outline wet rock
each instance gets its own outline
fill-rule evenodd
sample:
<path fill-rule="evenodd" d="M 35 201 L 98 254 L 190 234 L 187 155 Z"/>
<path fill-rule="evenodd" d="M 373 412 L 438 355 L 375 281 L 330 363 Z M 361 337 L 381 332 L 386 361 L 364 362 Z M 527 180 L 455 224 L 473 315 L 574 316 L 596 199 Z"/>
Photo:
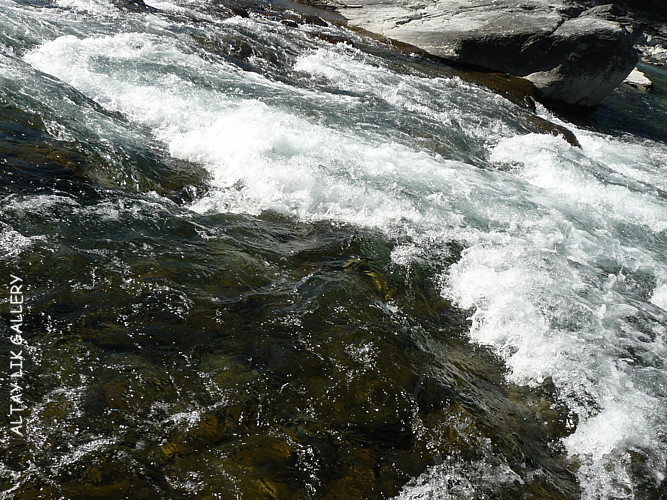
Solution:
<path fill-rule="evenodd" d="M 320 17 L 315 15 L 310 14 L 304 16 L 304 22 L 307 24 L 315 25 L 317 26 L 326 27 L 327 23 L 321 18 Z"/>
<path fill-rule="evenodd" d="M 541 50 L 548 55 L 542 63 L 533 61 L 527 63 L 526 69 L 519 69 L 519 76 L 523 76 L 535 84 L 543 98 L 550 101 L 587 107 L 595 105 L 621 83 L 637 62 L 638 56 L 633 46 L 633 36 L 621 24 L 594 16 L 584 12 L 581 17 L 566 21 L 554 32 Z"/>
<path fill-rule="evenodd" d="M 83 331 L 81 336 L 83 340 L 90 340 L 94 345 L 103 349 L 116 350 L 127 350 L 133 348 L 133 341 L 126 328 L 120 325 L 109 322 L 102 322 L 95 324 L 95 328 L 90 328 Z"/>
<path fill-rule="evenodd" d="M 234 15 L 240 17 L 245 18 L 249 18 L 250 16 L 248 10 L 240 6 L 234 5 L 233 5 L 228 6 L 228 7 Z"/>
<path fill-rule="evenodd" d="M 226 432 L 231 426 L 231 422 L 221 421 L 217 415 L 211 414 L 205 416 L 185 433 L 180 443 L 174 443 L 173 446 L 163 445 L 162 450 L 168 456 L 178 449 L 196 449 L 202 447 L 219 443 L 225 436 Z"/>
<path fill-rule="evenodd" d="M 235 456 L 236 461 L 244 467 L 253 468 L 264 466 L 273 462 L 288 462 L 295 458 L 295 453 L 292 447 L 285 440 L 272 437 L 263 437 L 259 443 L 255 443 L 250 447 L 240 450 Z"/>
<path fill-rule="evenodd" d="M 384 300 L 388 301 L 393 297 L 396 292 L 396 289 L 391 287 L 385 273 L 370 262 L 360 259 L 349 259 L 344 265 L 344 269 L 361 273 L 369 278 L 374 287 Z"/>
<path fill-rule="evenodd" d="M 545 132 L 553 136 L 561 137 L 571 145 L 577 147 L 582 147 L 576 136 L 572 131 L 565 127 L 557 124 L 535 115 L 528 115 L 525 119 L 538 128 L 541 132 Z"/>
<path fill-rule="evenodd" d="M 130 498 L 137 499 L 147 499 L 156 498 L 160 496 L 156 487 L 143 471 L 139 469 L 133 461 L 119 460 L 118 455 L 114 456 L 106 455 L 101 449 L 86 453 L 85 458 L 80 457 L 65 466 L 58 479 L 62 481 L 62 488 L 58 496 L 43 496 L 39 498 L 60 498 L 64 497 L 69 498 L 105 499 L 106 500 Z M 169 486 L 158 479 L 157 483 L 162 483 L 164 494 L 171 497 L 174 492 Z M 128 449 L 116 450 L 123 455 L 129 451 Z M 19 498 L 25 498 L 21 494 Z"/>
<path fill-rule="evenodd" d="M 103 396 L 107 407 L 112 409 L 127 410 L 128 408 L 125 394 L 126 388 L 124 383 L 118 380 L 113 380 L 107 382 L 102 385 Z"/>
<path fill-rule="evenodd" d="M 633 48 L 634 36 L 623 18 L 619 18 L 615 9 L 606 7 L 589 9 L 573 8 L 571 3 L 528 0 L 519 4 L 506 0 L 500 0 L 492 3 L 476 0 L 441 1 L 430 5 L 409 3 L 403 0 L 387 3 L 380 0 L 361 0 L 362 9 L 339 8 L 353 26 L 419 47 L 430 54 L 458 63 L 523 77 L 534 84 L 542 101 L 579 107 L 592 107 L 623 81 L 637 62 L 637 51 Z"/>
<path fill-rule="evenodd" d="M 641 52 L 642 60 L 649 63 L 657 65 L 667 66 L 667 48 L 661 45 L 639 45 L 638 48 Z"/>
<path fill-rule="evenodd" d="M 626 22 L 630 20 L 627 16 L 627 11 L 626 11 L 615 4 L 604 4 L 587 9 L 580 12 L 578 16 L 585 17 L 595 17 L 612 21 L 621 19 Z"/>
<path fill-rule="evenodd" d="M 242 411 L 241 407 L 229 407 L 223 411 L 205 415 L 186 430 L 174 433 L 171 440 L 163 442 L 159 447 L 159 452 L 153 452 L 153 459 L 156 463 L 161 464 L 179 457 L 184 457 L 199 451 L 205 450 L 216 446 L 229 437 L 231 432 L 238 423 Z"/>
<path fill-rule="evenodd" d="M 507 74 L 476 72 L 470 71 L 460 77 L 486 87 L 498 93 L 515 104 L 535 112 L 535 106 L 536 90 L 534 85 L 526 79 L 515 77 Z"/>
<path fill-rule="evenodd" d="M 348 38 L 342 36 L 319 32 L 308 33 L 308 35 L 314 38 L 317 38 L 332 44 L 345 43 L 349 45 L 354 46 L 353 42 Z"/>
<path fill-rule="evenodd" d="M 149 5 L 145 4 L 143 0 L 114 0 L 114 5 L 120 8 L 134 12 L 159 12 L 159 10 Z"/>
<path fill-rule="evenodd" d="M 73 409 L 71 402 L 67 401 L 62 402 L 60 401 L 50 401 L 44 405 L 41 415 L 42 421 L 48 424 L 53 424 L 59 421 L 65 420 L 71 413 Z"/>
<path fill-rule="evenodd" d="M 69 498 L 76 498 L 99 499 L 107 500 L 116 499 L 120 500 L 125 498 L 142 499 L 148 500 L 156 497 L 158 494 L 154 488 L 146 482 L 138 478 L 117 478 L 108 482 L 104 482 L 101 476 L 97 476 L 95 472 L 85 477 L 83 484 L 77 483 L 69 484 L 64 486 L 64 492 L 68 494 Z M 61 496 L 52 498 L 63 498 Z"/>
<path fill-rule="evenodd" d="M 660 23 L 654 23 L 651 19 L 643 18 L 641 28 L 644 33 L 643 38 L 638 42 L 637 47 L 641 56 L 642 61 L 650 64 L 662 66 L 667 66 L 667 25 Z"/>
<path fill-rule="evenodd" d="M 344 476 L 332 482 L 331 487 L 325 498 L 332 500 L 362 499 L 369 498 L 381 498 L 376 483 L 376 477 L 373 471 L 369 468 L 357 467 L 351 467 L 345 471 Z"/>

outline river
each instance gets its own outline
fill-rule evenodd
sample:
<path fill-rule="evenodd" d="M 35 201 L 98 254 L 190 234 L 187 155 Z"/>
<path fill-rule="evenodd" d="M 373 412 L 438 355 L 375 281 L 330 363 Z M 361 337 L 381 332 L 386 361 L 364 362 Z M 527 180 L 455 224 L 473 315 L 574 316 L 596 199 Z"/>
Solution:
<path fill-rule="evenodd" d="M 0 0 L 0 274 L 8 289 L 13 275 L 24 284 L 23 345 L 12 343 L 8 308 L 3 306 L 3 366 L 20 346 L 24 360 L 19 380 L 3 367 L 3 403 L 20 393 L 21 436 L 11 429 L 7 402 L 2 410 L 0 479 L 4 499 L 94 498 L 467 499 L 475 498 L 658 499 L 667 497 L 667 82 L 664 70 L 643 66 L 657 84 L 653 94 L 620 87 L 589 117 L 565 119 L 538 105 L 537 116 L 570 129 L 581 146 L 544 131 L 533 112 L 439 64 L 397 51 L 362 35 L 279 4 L 181 0 L 114 3 L 110 0 Z"/>

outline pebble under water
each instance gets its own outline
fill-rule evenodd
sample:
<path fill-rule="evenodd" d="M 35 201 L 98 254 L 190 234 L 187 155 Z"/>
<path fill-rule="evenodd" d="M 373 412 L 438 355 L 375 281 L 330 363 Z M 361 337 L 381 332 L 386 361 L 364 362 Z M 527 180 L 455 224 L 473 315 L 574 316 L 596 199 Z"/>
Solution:
<path fill-rule="evenodd" d="M 469 75 L 391 48 L 318 17 L 296 4 L 222 1 L 0 0 L 0 274 L 3 284 L 1 498 L 34 499 L 538 499 L 667 499 L 667 79 L 663 71 L 646 67 L 657 83 L 653 95 L 620 87 L 593 115 L 573 125 L 538 106 L 537 113 L 478 84 Z M 10 303 L 11 285 L 23 284 L 22 345 L 17 345 Z M 567 127 L 580 146 L 548 131 Z M 23 356 L 21 376 L 9 363 L 19 348 Z"/>

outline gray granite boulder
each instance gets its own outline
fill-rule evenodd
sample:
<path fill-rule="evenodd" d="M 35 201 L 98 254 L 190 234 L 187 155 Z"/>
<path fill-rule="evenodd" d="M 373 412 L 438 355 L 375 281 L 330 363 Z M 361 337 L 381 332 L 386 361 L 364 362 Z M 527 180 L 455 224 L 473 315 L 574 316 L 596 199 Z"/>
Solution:
<path fill-rule="evenodd" d="M 345 0 L 345 5 L 336 0 L 334 4 L 350 25 L 420 48 L 433 55 L 456 62 L 526 78 L 536 86 L 540 99 L 547 102 L 584 107 L 592 107 L 625 79 L 635 66 L 639 56 L 633 46 L 635 37 L 627 23 L 612 6 L 600 6 L 588 9 L 577 3 L 564 0 Z"/>

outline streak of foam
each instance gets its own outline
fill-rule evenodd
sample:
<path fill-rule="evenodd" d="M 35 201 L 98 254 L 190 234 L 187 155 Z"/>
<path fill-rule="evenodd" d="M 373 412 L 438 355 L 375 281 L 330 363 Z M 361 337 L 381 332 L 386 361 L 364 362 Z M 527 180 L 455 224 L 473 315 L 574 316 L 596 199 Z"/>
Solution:
<path fill-rule="evenodd" d="M 435 466 L 403 487 L 396 500 L 465 500 L 473 498 L 488 498 L 488 493 L 496 491 L 500 485 L 522 482 L 521 478 L 510 468 L 506 465 L 492 465 L 484 461 L 480 461 L 472 463 L 451 457 L 448 457 L 443 463 Z"/>
<path fill-rule="evenodd" d="M 98 15 L 104 15 L 106 16 L 116 14 L 117 9 L 110 0 L 56 0 L 55 4 L 62 8 L 71 9 L 79 13 Z"/>
<path fill-rule="evenodd" d="M 465 83 L 459 77 L 445 78 L 427 78 L 414 75 L 407 78 L 397 79 L 396 74 L 383 67 L 369 64 L 360 51 L 351 51 L 345 46 L 332 49 L 318 49 L 300 57 L 293 68 L 297 71 L 325 78 L 338 88 L 360 94 L 366 97 L 373 96 L 383 100 L 397 108 L 445 126 L 454 127 L 479 140 L 484 141 L 510 133 L 510 129 L 498 118 L 498 106 L 508 113 L 511 107 L 509 103 L 501 99 L 497 99 L 487 90 Z M 492 98 L 496 108 L 495 113 L 485 114 L 478 106 L 477 110 L 472 103 L 488 101 Z M 467 94 L 465 100 L 461 99 L 463 93 Z M 437 100 L 432 99 L 434 94 L 438 96 Z"/>
<path fill-rule="evenodd" d="M 37 241 L 44 241 L 46 238 L 42 236 L 26 236 L 14 230 L 6 224 L 1 224 L 0 235 L 0 258 L 7 259 L 14 259 L 33 246 Z"/>

